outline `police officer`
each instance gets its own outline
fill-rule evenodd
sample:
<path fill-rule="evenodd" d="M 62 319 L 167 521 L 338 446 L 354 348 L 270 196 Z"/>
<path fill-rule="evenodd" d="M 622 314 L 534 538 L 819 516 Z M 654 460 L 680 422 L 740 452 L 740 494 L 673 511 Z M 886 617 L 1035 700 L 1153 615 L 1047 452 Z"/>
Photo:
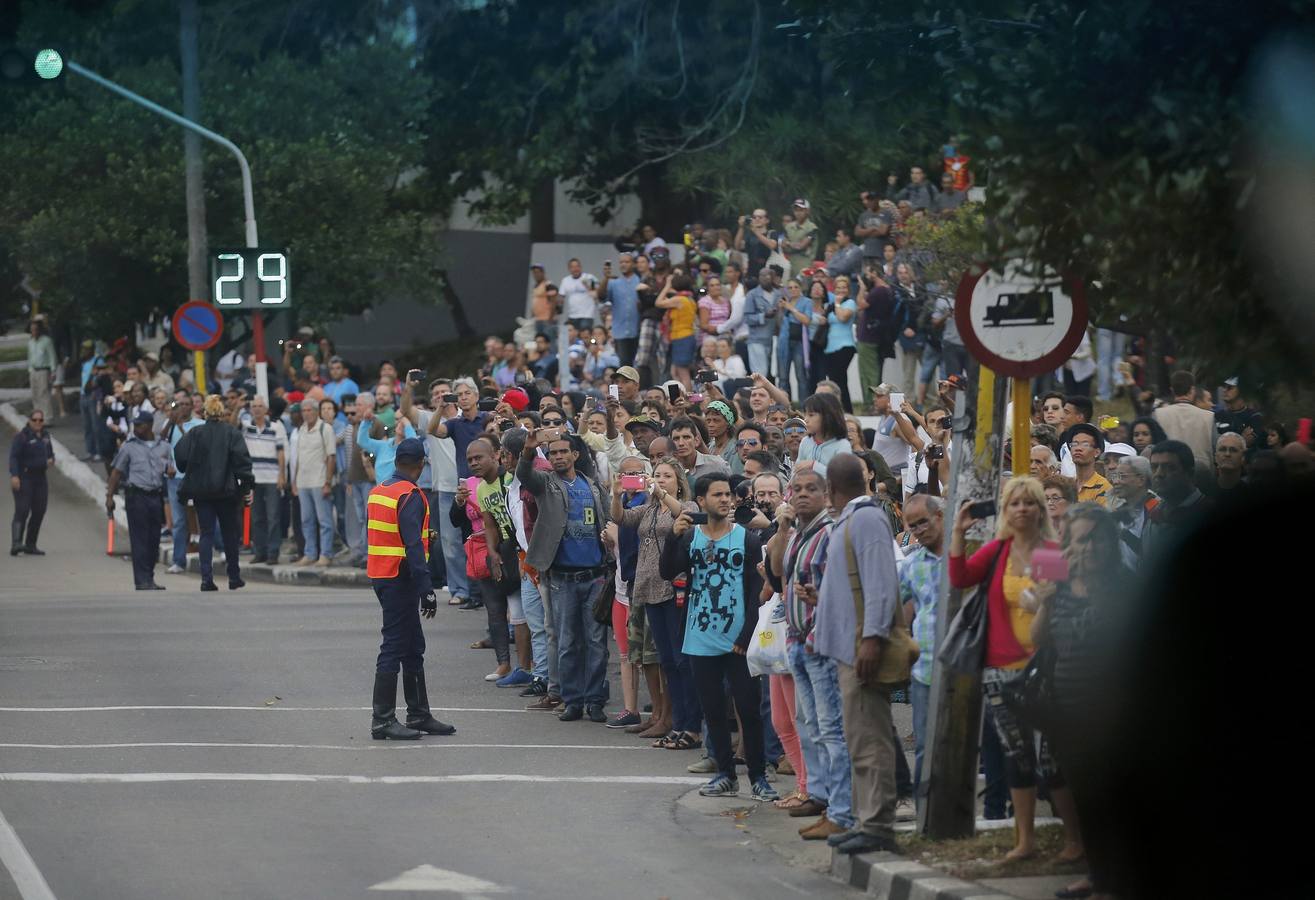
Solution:
<path fill-rule="evenodd" d="M 424 443 L 409 437 L 396 446 L 394 474 L 370 492 L 367 504 L 367 570 L 382 609 L 382 640 L 376 666 L 371 733 L 372 739 L 414 740 L 423 734 L 452 735 L 456 729 L 435 719 L 430 712 L 423 670 L 424 640 L 419 617 L 433 618 L 438 606 L 428 567 L 430 535 L 429 507 L 426 495 L 416 484 L 425 463 Z M 396 720 L 395 711 L 399 666 L 402 672 L 407 711 L 405 727 Z"/>
<path fill-rule="evenodd" d="M 44 431 L 44 412 L 35 408 L 24 428 L 14 437 L 9 454 L 9 469 L 15 504 L 12 526 L 11 557 L 23 552 L 36 556 L 45 555 L 36 545 L 41 525 L 47 508 L 48 494 L 47 469 L 55 463 L 50 435 Z"/>
<path fill-rule="evenodd" d="M 115 508 L 114 496 L 121 482 L 126 480 L 125 492 L 134 579 L 136 590 L 166 590 L 154 581 L 154 568 L 159 558 L 166 476 L 172 474 L 167 443 L 153 438 L 153 414 L 142 411 L 134 420 L 132 436 L 120 448 L 112 461 L 106 500 L 106 512 L 112 516 Z"/>

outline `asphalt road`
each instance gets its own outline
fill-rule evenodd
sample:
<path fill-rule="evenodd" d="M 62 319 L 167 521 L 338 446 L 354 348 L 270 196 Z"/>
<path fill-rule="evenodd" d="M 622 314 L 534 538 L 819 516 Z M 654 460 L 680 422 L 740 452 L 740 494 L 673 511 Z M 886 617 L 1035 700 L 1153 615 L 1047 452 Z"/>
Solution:
<path fill-rule="evenodd" d="M 689 897 L 840 897 L 853 893 L 811 869 L 791 864 L 726 818 L 695 813 L 676 801 L 702 779 L 684 771 L 697 753 L 664 751 L 587 721 L 566 724 L 546 714 L 523 712 L 524 700 L 481 681 L 492 665 L 492 652 L 466 649 L 484 628 L 483 614 L 443 606 L 426 628 L 431 702 L 459 733 L 411 745 L 370 741 L 368 702 L 378 635 L 377 603 L 369 591 L 253 585 L 241 591 L 200 594 L 195 576 L 160 576 L 168 591 L 134 593 L 127 561 L 104 556 L 105 516 L 57 476 L 42 544 L 46 558 L 0 557 L 0 872 L 0 898 L 324 898 L 380 896 Z M 13 498 L 6 490 L 0 498 L 0 520 L 9 521 Z"/>

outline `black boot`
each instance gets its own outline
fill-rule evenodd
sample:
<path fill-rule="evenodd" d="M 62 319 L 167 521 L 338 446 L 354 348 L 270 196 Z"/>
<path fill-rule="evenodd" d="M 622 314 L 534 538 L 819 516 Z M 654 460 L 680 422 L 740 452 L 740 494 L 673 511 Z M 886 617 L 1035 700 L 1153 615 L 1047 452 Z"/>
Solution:
<path fill-rule="evenodd" d="M 23 551 L 23 542 L 24 524 L 21 522 L 11 522 L 12 534 L 12 540 L 10 554 L 12 556 L 16 556 Z"/>
<path fill-rule="evenodd" d="M 371 737 L 376 740 L 415 740 L 421 738 L 421 732 L 402 726 L 395 717 L 395 712 L 398 674 L 394 673 L 376 673 L 374 683 Z"/>
<path fill-rule="evenodd" d="M 406 726 L 430 735 L 453 735 L 456 730 L 454 726 L 443 723 L 431 715 L 423 671 L 407 672 L 402 673 L 403 688 L 407 706 Z"/>
<path fill-rule="evenodd" d="M 29 555 L 34 555 L 38 556 L 45 555 L 44 551 L 39 550 L 37 546 L 40 524 L 34 524 L 29 521 L 24 544 L 24 552 Z"/>

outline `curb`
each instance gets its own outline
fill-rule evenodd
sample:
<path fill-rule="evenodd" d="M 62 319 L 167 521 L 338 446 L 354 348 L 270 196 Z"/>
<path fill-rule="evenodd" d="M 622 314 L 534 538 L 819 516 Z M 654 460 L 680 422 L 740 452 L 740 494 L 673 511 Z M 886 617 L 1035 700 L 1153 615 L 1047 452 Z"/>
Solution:
<path fill-rule="evenodd" d="M 106 484 L 104 479 L 52 434 L 51 441 L 55 454 L 55 468 L 72 482 L 88 497 L 96 504 L 97 509 L 104 511 Z M 0 416 L 16 431 L 20 431 L 26 424 L 26 418 L 10 403 L 0 403 Z M 117 526 L 126 532 L 128 526 L 125 512 L 122 504 L 116 504 L 114 518 Z"/>
<path fill-rule="evenodd" d="M 888 852 L 849 855 L 832 850 L 830 876 L 879 900 L 1016 900 L 1012 897 L 992 888 L 948 876 L 943 872 Z"/>
<path fill-rule="evenodd" d="M 370 588 L 373 584 L 364 570 L 345 567 L 328 567 L 324 569 L 286 565 L 273 566 L 263 563 L 252 564 L 243 562 L 241 566 L 242 577 L 246 580 L 295 585 L 353 588 Z M 194 553 L 188 553 L 186 569 L 189 574 L 200 574 L 199 557 Z M 160 563 L 165 566 L 172 564 L 172 547 L 161 546 Z M 222 569 L 221 553 L 216 551 L 214 565 L 216 572 Z"/>

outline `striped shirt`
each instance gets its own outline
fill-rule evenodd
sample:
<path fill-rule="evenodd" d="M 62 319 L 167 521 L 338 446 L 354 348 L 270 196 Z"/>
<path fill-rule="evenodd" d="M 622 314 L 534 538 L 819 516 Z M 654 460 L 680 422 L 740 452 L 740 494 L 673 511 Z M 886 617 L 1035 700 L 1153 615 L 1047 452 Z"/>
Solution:
<path fill-rule="evenodd" d="M 267 418 L 263 426 L 257 426 L 250 420 L 243 423 L 241 429 L 251 460 L 255 484 L 277 484 L 279 478 L 278 451 L 286 447 L 287 438 L 285 429 L 281 422 Z"/>
<path fill-rule="evenodd" d="M 935 641 L 936 615 L 944 569 L 941 558 L 934 555 L 923 546 L 919 546 L 898 562 L 900 602 L 914 604 L 915 609 L 911 632 L 921 651 L 919 658 L 912 668 L 912 679 L 922 684 L 929 685 L 931 680 Z"/>
<path fill-rule="evenodd" d="M 816 609 L 803 602 L 797 595 L 795 587 L 800 581 L 817 586 L 821 579 L 821 571 L 818 567 L 825 557 L 832 520 L 826 512 L 821 512 L 803 529 L 796 528 L 787 544 L 784 559 L 784 581 L 782 585 L 782 598 L 789 630 L 788 639 L 797 642 L 806 640 L 812 630 Z"/>

